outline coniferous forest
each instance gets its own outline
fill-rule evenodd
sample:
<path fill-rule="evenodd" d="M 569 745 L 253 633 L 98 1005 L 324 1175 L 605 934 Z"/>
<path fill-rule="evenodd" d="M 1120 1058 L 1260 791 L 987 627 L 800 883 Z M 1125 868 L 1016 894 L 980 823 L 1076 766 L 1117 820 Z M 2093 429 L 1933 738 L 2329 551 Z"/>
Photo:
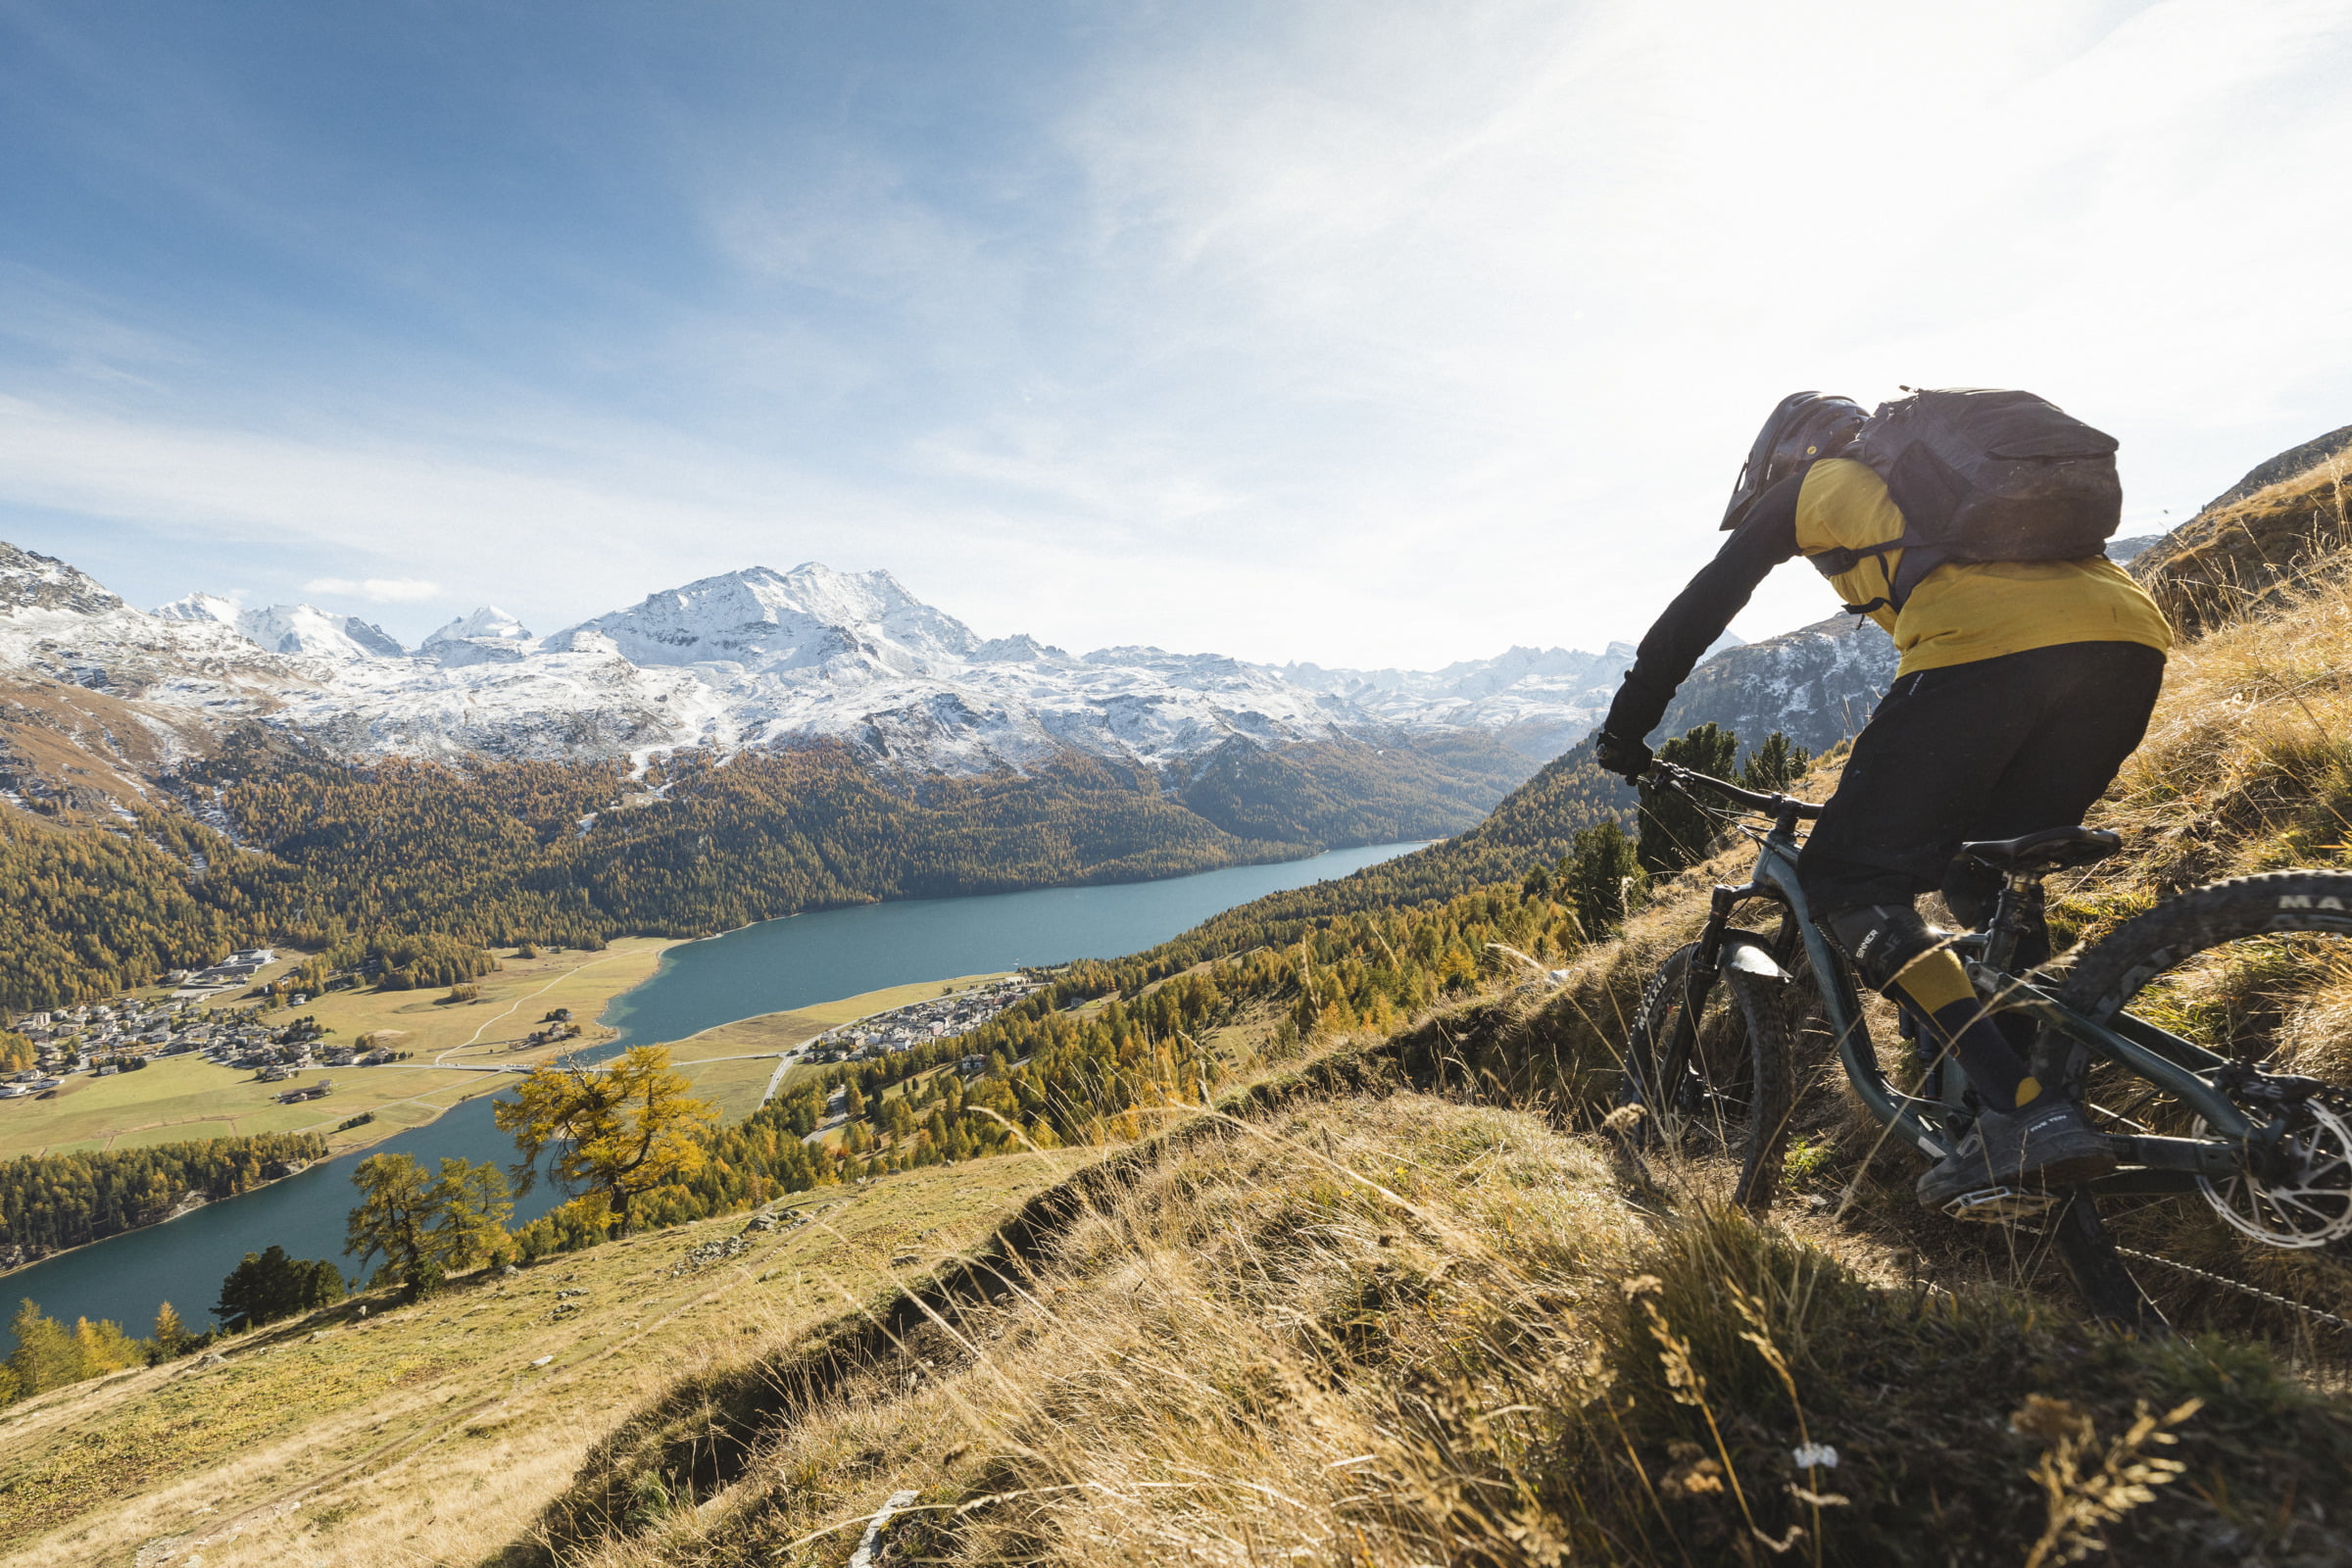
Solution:
<path fill-rule="evenodd" d="M 288 1165 L 326 1157 L 326 1141 L 316 1134 L 265 1134 L 158 1145 L 148 1148 L 23 1156 L 0 1161 L 0 1267 L 14 1268 L 59 1251 L 157 1222 L 192 1194 L 208 1200 L 235 1196 L 283 1173 Z"/>
<path fill-rule="evenodd" d="M 1145 879 L 1310 854 L 1329 847 L 1458 832 L 1526 772 L 1527 761 L 1485 737 L 1381 749 L 1352 742 L 1221 751 L 1167 778 L 1071 754 L 1022 774 L 893 778 L 837 743 L 658 760 L 640 777 L 618 763 L 473 760 L 462 768 L 399 759 L 359 765 L 297 751 L 255 730 L 165 782 L 187 809 L 146 808 L 107 824 L 0 809 L 0 1008 L 26 1009 L 102 997 L 256 941 L 361 954 L 425 937 L 475 947 L 527 942 L 595 948 L 615 935 L 694 936 L 801 910 L 892 898 L 979 894 L 1049 885 Z"/>

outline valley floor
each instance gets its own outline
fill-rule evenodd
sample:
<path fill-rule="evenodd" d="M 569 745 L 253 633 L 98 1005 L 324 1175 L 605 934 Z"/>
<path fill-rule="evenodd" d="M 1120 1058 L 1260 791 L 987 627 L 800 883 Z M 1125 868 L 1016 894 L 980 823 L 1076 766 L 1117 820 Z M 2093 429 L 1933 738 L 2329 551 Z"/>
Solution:
<path fill-rule="evenodd" d="M 160 1058 L 141 1071 L 104 1078 L 76 1075 L 50 1101 L 0 1101 L 0 1158 L 266 1132 L 317 1132 L 338 1155 L 425 1123 L 464 1101 L 505 1088 L 508 1068 L 535 1065 L 612 1037 L 612 1030 L 590 1024 L 580 1038 L 531 1049 L 519 1043 L 546 1010 L 567 1005 L 576 1018 L 593 1018 L 619 994 L 650 977 L 668 942 L 622 940 L 606 955 L 564 955 L 550 960 L 505 960 L 508 967 L 483 978 L 479 1002 L 440 1004 L 427 993 L 332 993 L 296 1010 L 317 1015 L 337 1043 L 376 1029 L 399 1035 L 388 1043 L 412 1059 L 370 1067 L 318 1067 L 285 1082 L 262 1083 L 249 1071 L 219 1066 L 191 1054 Z M 780 1056 L 835 1026 L 1004 977 L 991 973 L 915 982 L 719 1025 L 673 1043 L 674 1063 L 730 1123 L 759 1108 Z M 334 1080 L 335 1093 L 320 1101 L 280 1105 L 277 1094 L 322 1078 Z M 339 1125 L 364 1110 L 375 1119 L 353 1129 Z"/>
<path fill-rule="evenodd" d="M 549 1011 L 564 1006 L 585 1025 L 616 997 L 651 977 L 673 941 L 621 938 L 600 953 L 569 950 L 527 960 L 505 955 L 502 967 L 480 978 L 477 1002 L 444 1004 L 445 991 L 332 991 L 268 1016 L 275 1023 L 315 1015 L 330 1045 L 349 1045 L 370 1032 L 409 1059 L 371 1067 L 318 1067 L 286 1081 L 263 1083 L 251 1071 L 213 1064 L 192 1054 L 159 1058 L 142 1070 L 100 1078 L 76 1073 L 49 1100 L 0 1101 L 0 1157 L 128 1147 L 263 1132 L 318 1132 L 337 1154 L 430 1121 L 459 1102 L 503 1086 L 499 1068 L 537 1062 L 582 1042 L 520 1050 L 520 1043 Z M 332 1078 L 335 1091 L 321 1100 L 281 1105 L 278 1094 Z M 375 1118 L 354 1129 L 339 1125 L 364 1111 Z M 588 1023 L 586 1044 L 611 1035 Z"/>

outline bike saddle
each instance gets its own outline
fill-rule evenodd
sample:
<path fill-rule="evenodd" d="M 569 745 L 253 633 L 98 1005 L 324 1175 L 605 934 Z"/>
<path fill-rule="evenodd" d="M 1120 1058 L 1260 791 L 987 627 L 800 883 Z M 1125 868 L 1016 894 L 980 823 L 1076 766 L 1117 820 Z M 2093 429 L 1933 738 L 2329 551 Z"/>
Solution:
<path fill-rule="evenodd" d="M 2015 873 L 2046 873 L 2066 868 L 2088 865 L 2122 851 L 2124 844 L 2119 835 L 2109 830 L 2096 830 L 2077 825 L 2047 829 L 2006 840 L 1966 842 L 1960 846 L 1961 854 L 1992 868 Z"/>

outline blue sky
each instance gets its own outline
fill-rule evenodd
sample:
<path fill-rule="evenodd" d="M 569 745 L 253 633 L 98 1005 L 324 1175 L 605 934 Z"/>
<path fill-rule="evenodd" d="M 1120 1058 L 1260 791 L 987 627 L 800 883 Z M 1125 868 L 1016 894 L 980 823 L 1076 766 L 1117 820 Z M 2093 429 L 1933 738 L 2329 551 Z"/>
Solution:
<path fill-rule="evenodd" d="M 1022 630 L 1077 650 L 1123 641 L 1331 663 L 1426 665 L 1526 643 L 1589 646 L 1635 635 L 1715 542 L 1711 524 L 1761 413 L 1799 385 L 1878 399 L 1900 383 L 2030 385 L 2123 437 L 2131 529 L 2177 520 L 2264 456 L 2352 418 L 2352 212 L 2340 198 L 2352 128 L 2352 0 L 1879 6 L 1841 34 L 1815 5 L 1232 3 L 0 3 L 0 537 L 75 561 L 141 605 L 197 589 L 364 612 L 407 638 L 487 600 L 545 631 L 693 577 L 756 563 L 885 569 L 988 636 Z M 1831 608 L 1821 584 L 1788 568 L 1739 625 L 1762 636 Z"/>

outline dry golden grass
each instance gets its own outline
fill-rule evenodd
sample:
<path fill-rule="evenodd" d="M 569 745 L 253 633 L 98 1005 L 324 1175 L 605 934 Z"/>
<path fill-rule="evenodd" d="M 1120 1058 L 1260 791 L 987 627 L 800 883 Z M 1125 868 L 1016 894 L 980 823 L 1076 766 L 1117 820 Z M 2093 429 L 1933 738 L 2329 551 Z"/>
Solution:
<path fill-rule="evenodd" d="M 2147 739 L 2125 768 L 2096 820 L 2123 833 L 2132 847 L 2123 877 L 2109 866 L 2083 879 L 2132 913 L 2132 904 L 2216 877 L 2293 865 L 2341 865 L 2352 835 L 2352 581 L 2326 581 L 2299 586 L 2280 612 L 2226 627 L 2176 651 Z"/>
<path fill-rule="evenodd" d="M 1593 1154 L 1524 1116 L 1404 1096 L 1229 1126 L 1226 1140 L 1174 1146 L 1118 1195 L 1084 1211 L 1019 1273 L 1014 1293 L 910 1339 L 901 1359 L 860 1369 L 760 1451 L 735 1495 L 694 1513 L 654 1505 L 659 1534 L 583 1561 L 735 1560 L 754 1539 L 792 1561 L 805 1535 L 810 1561 L 845 1557 L 862 1516 L 895 1490 L 922 1490 L 926 1508 L 907 1516 L 928 1542 L 971 1561 L 1225 1562 L 1342 1557 L 1369 1521 L 1386 1544 L 1364 1562 L 1442 1561 L 1446 1536 L 1468 1528 L 1505 1545 L 1509 1525 L 1441 1450 L 1463 1440 L 1443 1413 L 1396 1402 L 1379 1380 L 1334 1377 L 1347 1364 L 1403 1359 L 1440 1374 L 1468 1355 L 1486 1368 L 1446 1398 L 1475 1398 L 1482 1463 L 1501 1474 L 1532 1461 L 1542 1423 L 1525 1420 L 1526 1378 L 1489 1381 L 1498 1335 L 1515 1345 L 1518 1369 L 1574 1375 L 1592 1349 L 1589 1321 L 1642 1229 Z M 996 1499 L 948 1517 L 939 1499 Z"/>
<path fill-rule="evenodd" d="M 2010 1293 L 1874 1286 L 1817 1250 L 1702 1203 L 1671 1211 L 1631 1202 L 1594 1148 L 1523 1113 L 1395 1092 L 1284 1104 L 1164 1140 L 1026 1249 L 1003 1255 L 997 1298 L 936 1296 L 853 1352 L 824 1335 L 710 1380 L 686 1379 L 589 1461 L 573 1494 L 595 1505 L 555 1511 L 499 1561 L 603 1568 L 845 1562 L 893 1497 L 877 1562 L 1154 1564 L 1858 1563 L 2013 1563 L 2103 1531 L 2125 1562 L 2238 1562 L 2247 1551 L 2317 1563 L 2352 1547 L 2342 1523 L 2300 1515 L 2294 1502 L 2352 1461 L 2352 1411 L 2282 1382 L 2258 1354 L 2116 1340 Z M 2154 1481 L 2136 1413 L 2203 1402 L 2166 1433 L 2184 1484 Z M 2063 1432 L 2009 1419 L 2064 1406 Z"/>
<path fill-rule="evenodd" d="M 2352 448 L 2315 462 L 2300 471 L 2243 497 L 2209 509 L 2132 564 L 2178 628 L 2190 633 L 2205 632 L 2249 615 L 2277 612 L 2312 576 L 2340 572 L 2342 552 L 2352 541 Z"/>

